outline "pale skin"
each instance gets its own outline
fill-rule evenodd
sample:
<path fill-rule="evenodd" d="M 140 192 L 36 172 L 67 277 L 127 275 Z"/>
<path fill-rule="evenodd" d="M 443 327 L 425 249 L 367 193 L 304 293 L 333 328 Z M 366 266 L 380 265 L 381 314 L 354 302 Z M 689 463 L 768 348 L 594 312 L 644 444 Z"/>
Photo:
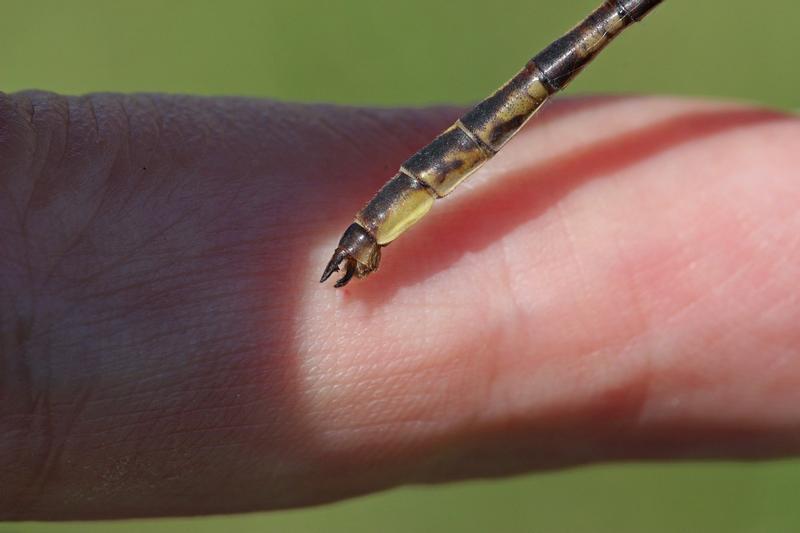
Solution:
<path fill-rule="evenodd" d="M 385 250 L 380 271 L 339 291 L 318 284 L 319 270 L 354 213 L 408 155 L 457 118 L 460 109 L 378 110 L 276 104 L 256 100 L 104 95 L 78 99 L 31 93 L 0 98 L 0 519 L 112 518 L 237 512 L 309 505 L 402 484 L 510 474 L 591 462 L 641 458 L 757 458 L 794 455 L 800 451 L 800 206 L 800 121 L 779 113 L 721 103 L 655 98 L 561 99 L 547 108 L 494 159 L 401 239 Z"/>

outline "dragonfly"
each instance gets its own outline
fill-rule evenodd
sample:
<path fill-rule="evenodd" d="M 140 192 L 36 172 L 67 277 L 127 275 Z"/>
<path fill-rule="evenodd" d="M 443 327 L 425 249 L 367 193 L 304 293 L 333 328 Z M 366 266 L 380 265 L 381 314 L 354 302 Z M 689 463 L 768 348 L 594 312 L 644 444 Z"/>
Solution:
<path fill-rule="evenodd" d="M 354 277 L 362 279 L 378 269 L 381 258 L 381 248 L 392 242 L 427 214 L 436 200 L 448 195 L 471 174 L 495 155 L 515 135 L 552 95 L 563 89 L 624 29 L 648 15 L 663 0 L 607 0 L 575 27 L 535 56 L 508 82 L 457 120 L 454 124 L 403 163 L 399 170 L 356 215 L 354 221 L 344 232 L 319 281 L 323 283 L 344 264 L 344 275 L 334 283 L 337 288 L 345 286 Z"/>

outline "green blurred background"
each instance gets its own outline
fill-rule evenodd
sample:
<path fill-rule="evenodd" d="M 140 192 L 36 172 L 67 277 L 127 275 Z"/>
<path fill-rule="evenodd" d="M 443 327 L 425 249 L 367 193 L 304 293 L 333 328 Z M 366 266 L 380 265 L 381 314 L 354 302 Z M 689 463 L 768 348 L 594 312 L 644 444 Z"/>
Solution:
<path fill-rule="evenodd" d="M 418 105 L 445 102 L 468 103 L 484 96 L 518 69 L 535 52 L 584 16 L 599 0 L 549 1 L 542 0 L 380 1 L 224 1 L 84 0 L 62 1 L 0 0 L 0 91 L 38 88 L 74 94 L 92 91 L 135 91 L 249 95 L 291 100 L 378 105 Z M 440 487 L 402 489 L 310 510 L 230 517 L 84 524 L 0 524 L 0 532 L 162 532 L 235 530 L 240 532 L 373 531 L 460 531 L 659 532 L 663 531 L 748 532 L 796 531 L 800 526 L 800 462 L 785 461 L 751 465 L 691 464 L 600 466 L 500 481 L 463 483 Z M 669 0 L 645 23 L 626 34 L 570 87 L 568 93 L 607 92 L 652 92 L 734 98 L 786 109 L 800 109 L 797 31 L 800 1 L 774 0 L 764 4 L 749 0 Z"/>

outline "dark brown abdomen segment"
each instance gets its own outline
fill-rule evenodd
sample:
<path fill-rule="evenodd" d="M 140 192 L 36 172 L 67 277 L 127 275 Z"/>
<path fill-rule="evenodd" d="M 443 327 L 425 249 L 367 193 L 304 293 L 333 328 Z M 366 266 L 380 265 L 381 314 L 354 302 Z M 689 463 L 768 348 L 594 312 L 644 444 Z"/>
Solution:
<path fill-rule="evenodd" d="M 642 18 L 663 0 L 620 0 L 605 2 L 582 22 L 527 63 L 523 69 L 491 96 L 478 104 L 459 120 L 466 131 L 488 150 L 496 153 L 523 126 L 547 99 L 550 95 L 565 87 L 606 45 L 628 25 Z"/>
<path fill-rule="evenodd" d="M 618 0 L 617 4 L 620 9 L 626 13 L 628 17 L 635 21 L 639 21 L 647 15 L 654 8 L 662 2 L 662 0 Z"/>
<path fill-rule="evenodd" d="M 532 62 L 538 67 L 552 93 L 561 90 L 617 35 L 628 25 L 641 19 L 663 0 L 608 0 L 577 26 L 533 58 Z"/>

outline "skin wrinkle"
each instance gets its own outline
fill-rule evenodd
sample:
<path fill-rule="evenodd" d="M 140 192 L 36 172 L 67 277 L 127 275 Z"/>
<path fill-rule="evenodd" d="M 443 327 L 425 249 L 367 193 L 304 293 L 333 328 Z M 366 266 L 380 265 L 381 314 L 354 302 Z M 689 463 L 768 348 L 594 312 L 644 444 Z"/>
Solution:
<path fill-rule="evenodd" d="M 617 346 L 620 335 L 603 335 L 576 354 L 558 332 L 575 318 L 564 306 L 551 317 L 542 316 L 543 304 L 563 306 L 563 300 L 530 299 L 539 277 L 554 280 L 569 292 L 573 280 L 553 272 L 561 245 L 535 243 L 548 232 L 542 207 L 569 197 L 569 210 L 584 196 L 610 194 L 604 183 L 618 174 L 620 160 L 647 181 L 670 158 L 686 156 L 688 146 L 725 145 L 732 131 L 778 131 L 778 121 L 758 111 L 712 110 L 669 120 L 648 139 L 648 123 L 620 139 L 597 128 L 607 117 L 601 107 L 571 115 L 555 104 L 552 115 L 599 133 L 573 153 L 569 137 L 557 136 L 566 161 L 520 165 L 483 189 L 482 211 L 470 195 L 455 199 L 431 228 L 446 234 L 417 230 L 394 248 L 385 274 L 344 293 L 318 290 L 313 247 L 331 237 L 333 220 L 346 220 L 364 195 L 386 177 L 385 167 L 450 121 L 446 113 L 353 112 L 347 109 L 272 105 L 242 100 L 161 99 L 173 117 L 164 121 L 150 184 L 138 166 L 144 144 L 132 143 L 125 183 L 142 192 L 115 188 L 107 215 L 98 215 L 92 247 L 71 251 L 72 276 L 50 278 L 73 311 L 61 318 L 62 307 L 39 319 L 36 354 L 48 350 L 54 358 L 50 371 L 60 383 L 37 400 L 57 418 L 75 408 L 80 384 L 90 384 L 92 396 L 68 430 L 36 501 L 13 514 L 28 517 L 132 516 L 263 509 L 325 501 L 409 481 L 489 475 L 617 457 L 725 453 L 764 452 L 798 449 L 790 426 L 792 416 L 758 428 L 746 419 L 721 420 L 710 403 L 700 411 L 683 408 L 696 419 L 669 419 L 644 428 L 636 410 L 655 392 L 639 373 L 637 346 Z M 89 280 L 77 266 L 105 254 L 128 258 L 119 269 Z M 314 113 L 375 145 L 372 158 L 317 124 Z M 552 172 L 554 181 L 584 165 L 596 170 L 560 188 L 516 186 Z M 789 285 L 792 247 L 775 264 L 768 291 Z M 217 153 L 194 136 L 185 146 L 182 132 L 205 120 L 205 135 L 220 136 Z M 505 405 L 480 392 L 488 365 L 493 365 L 497 389 L 506 388 Z M 527 317 L 503 317 L 503 291 L 514 290 Z M 421 246 L 426 257 L 406 275 L 397 275 L 409 250 Z M 492 253 L 512 254 L 519 263 L 493 274 Z M 606 281 L 609 274 L 583 256 L 590 284 Z M 142 246 L 142 240 L 176 218 L 184 212 L 187 220 Z M 702 329 L 699 323 L 668 350 L 681 352 Z M 786 239 L 779 238 L 758 252 L 767 262 Z M 328 423 L 324 433 L 306 409 L 309 397 L 318 405 L 314 417 Z M 138 198 L 147 198 L 146 215 L 133 219 Z M 487 220 L 486 231 L 463 224 L 468 219 Z M 643 117 L 653 101 L 629 105 Z M 380 123 L 398 137 L 384 144 Z M 735 190 L 727 201 L 741 200 L 748 192 Z M 745 295 L 761 309 L 770 301 Z M 0 424 L 7 424 L 6 407 L 0 403 Z M 410 340 L 405 325 L 412 323 L 418 332 Z M 132 118 L 137 99 L 124 102 Z M 594 284 L 598 305 L 607 296 Z M 476 296 L 490 299 L 490 306 L 476 305 Z M 313 395 L 328 388 L 329 402 Z M 547 141 L 531 148 L 550 153 Z M 614 355 L 620 364 L 599 367 Z M 0 517 L 10 512 L 0 497 Z M 113 209 L 126 194 L 125 210 Z M 787 132 L 772 142 L 787 142 Z"/>
<path fill-rule="evenodd" d="M 496 268 L 503 274 L 503 287 L 510 296 L 509 300 L 513 310 L 504 309 L 503 314 L 511 317 L 511 322 L 507 320 L 493 327 L 493 333 L 488 335 L 486 340 L 475 352 L 474 361 L 485 361 L 479 374 L 486 378 L 481 381 L 479 391 L 476 391 L 476 397 L 481 398 L 478 405 L 492 405 L 492 411 L 503 413 L 506 401 L 497 399 L 504 397 L 503 390 L 499 385 L 501 372 L 498 359 L 492 356 L 493 345 L 502 343 L 507 329 L 511 329 L 519 333 L 524 330 L 524 318 L 530 316 L 520 302 L 516 295 L 515 286 L 512 280 L 514 270 L 509 257 L 507 240 L 503 239 L 499 246 L 501 252 L 499 264 Z M 480 409 L 476 408 L 473 415 L 463 424 L 464 430 L 468 431 L 470 427 L 476 427 L 479 420 L 489 416 Z"/>
<path fill-rule="evenodd" d="M 91 117 L 91 122 L 94 127 L 94 134 L 96 139 L 100 139 L 100 127 L 98 119 L 96 110 L 94 105 L 95 97 L 92 95 L 88 95 L 81 97 L 79 97 L 80 101 L 83 101 L 87 103 L 87 108 Z"/>
<path fill-rule="evenodd" d="M 71 408 L 66 420 L 60 428 L 56 426 L 52 417 L 51 411 L 47 409 L 47 414 L 48 436 L 46 440 L 45 450 L 42 454 L 44 459 L 32 485 L 22 497 L 21 506 L 30 505 L 30 501 L 35 501 L 46 485 L 55 476 L 67 442 L 73 429 L 76 425 L 91 398 L 91 389 L 87 386 L 80 394 L 75 403 Z M 46 400 L 45 405 L 49 404 Z"/>
<path fill-rule="evenodd" d="M 13 102 L 5 93 L 0 92 L 1 107 L 13 108 L 17 117 L 23 107 L 27 108 L 26 121 L 27 128 L 25 132 L 20 134 L 20 136 L 25 136 L 29 141 L 32 146 L 31 152 L 35 154 L 36 148 L 36 137 L 33 133 L 33 116 L 34 112 L 32 102 L 27 99 L 27 106 L 23 106 L 22 102 Z M 7 198 L 12 199 L 7 203 L 13 211 L 15 215 L 18 227 L 24 228 L 24 214 L 17 201 L 16 194 L 7 184 L 11 180 L 12 176 L 4 176 L 0 182 L 0 186 L 5 193 Z M 9 115 L 9 120 L 2 126 L 10 137 L 11 134 L 9 125 L 14 117 Z M 15 159 L 11 154 L 4 155 L 4 161 L 9 162 Z M 29 158 L 29 165 L 33 165 L 33 159 Z M 0 142 L 0 146 L 6 143 Z M 0 136 L 0 141 L 4 140 Z"/>
<path fill-rule="evenodd" d="M 636 320 L 631 321 L 631 325 L 625 336 L 620 353 L 621 357 L 634 352 L 634 346 L 638 345 L 640 356 L 640 369 L 633 377 L 632 382 L 638 382 L 642 400 L 634 417 L 633 426 L 640 426 L 644 420 L 643 416 L 647 408 L 647 400 L 652 394 L 652 384 L 655 377 L 655 366 L 653 360 L 655 352 L 652 340 L 648 339 L 652 326 L 652 319 L 646 311 L 641 299 L 642 290 L 637 285 L 635 272 L 629 268 L 628 273 L 629 282 L 625 285 L 629 293 L 628 301 L 632 302 Z M 613 238 L 617 258 L 622 256 L 619 239 Z"/>
<path fill-rule="evenodd" d="M 71 110 L 74 100 L 63 98 L 62 101 L 62 107 L 64 111 L 63 121 L 64 127 L 64 132 L 63 137 L 64 141 L 62 145 L 62 151 L 59 157 L 53 166 L 55 167 L 59 167 L 66 157 L 69 146 L 69 142 L 71 138 L 70 129 L 73 122 L 71 115 Z"/>
<path fill-rule="evenodd" d="M 87 198 L 92 200 L 89 214 L 84 219 L 82 223 L 78 222 L 78 227 L 73 230 L 74 237 L 60 250 L 50 256 L 54 259 L 41 282 L 42 287 L 49 285 L 53 276 L 57 274 L 62 275 L 59 271 L 62 261 L 69 256 L 71 252 L 86 241 L 90 230 L 94 227 L 97 220 L 110 198 L 108 193 L 113 180 L 114 168 L 118 168 L 117 163 L 122 155 L 121 144 L 116 143 L 104 152 L 111 153 L 111 162 L 108 168 L 109 178 L 102 181 L 102 186 L 97 189 L 99 193 L 97 199 Z M 70 127 L 66 127 L 64 144 L 64 154 L 66 154 L 71 140 L 69 136 Z M 97 120 L 96 111 L 92 109 L 93 120 Z M 122 137 L 127 136 L 127 130 L 120 133 Z M 83 123 L 84 115 L 82 114 L 78 119 Z M 115 122 L 109 118 L 109 122 Z M 85 142 L 82 138 L 80 141 Z M 60 165 L 56 164 L 56 168 Z"/>
<path fill-rule="evenodd" d="M 13 154 L 30 143 L 29 129 L 26 122 L 20 132 L 16 132 L 13 126 L 19 107 L 4 94 L 0 92 L 0 116 L 8 116 L 10 119 L 0 121 L 0 154 L 4 163 L 0 168 L 0 193 L 2 193 L 0 208 L 0 227 L 5 238 L 0 244 L 0 264 L 5 266 L 0 272 L 0 299 L 11 303 L 12 308 L 8 317 L 0 313 L 0 326 L 12 321 L 11 316 L 22 316 L 24 313 L 10 289 L 15 283 L 14 274 L 20 277 L 24 276 L 23 272 L 30 272 L 27 248 L 23 244 L 22 217 L 12 183 L 14 169 L 22 164 Z M 13 252 L 25 249 L 20 258 L 13 258 Z M 19 329 L 18 325 L 5 327 L 9 329 Z"/>
<path fill-rule="evenodd" d="M 127 257 L 122 257 L 118 260 L 117 264 L 123 264 L 127 261 L 138 252 L 138 249 L 134 248 Z M 157 239 L 159 235 L 155 235 L 143 241 L 140 246 L 142 248 L 146 247 L 152 243 L 148 241 Z M 95 274 L 97 276 L 105 273 L 104 271 L 100 271 Z M 231 200 L 228 205 L 230 206 L 235 199 L 235 195 Z M 163 229 L 164 232 L 170 229 L 169 225 L 168 227 Z M 225 209 L 223 209 L 221 216 L 225 215 Z M 176 224 L 181 222 L 181 220 L 176 220 L 175 223 Z M 112 264 L 111 267 L 115 267 Z M 91 281 L 87 279 L 86 281 Z"/>
<path fill-rule="evenodd" d="M 564 203 L 562 199 L 558 199 L 555 204 L 555 208 L 562 232 L 565 237 L 564 241 L 568 244 L 571 261 L 568 262 L 575 267 L 579 283 L 578 289 L 572 296 L 574 307 L 582 312 L 581 321 L 583 329 L 589 330 L 592 329 L 592 324 L 587 321 L 587 317 L 585 313 L 586 301 L 591 301 L 591 289 L 592 285 L 582 264 L 582 255 L 576 245 L 576 241 L 569 224 L 569 218 L 565 213 Z"/>
<path fill-rule="evenodd" d="M 64 122 L 66 112 L 61 113 L 58 109 L 66 103 L 64 99 L 55 95 L 34 93 L 31 97 L 35 115 L 34 129 L 37 140 L 37 149 L 32 160 L 34 163 L 39 162 L 38 168 L 32 169 L 28 176 L 32 176 L 32 187 L 27 205 L 23 211 L 25 215 L 25 227 L 28 227 L 28 219 L 32 210 L 49 204 L 49 195 L 42 194 L 46 187 L 53 184 L 51 177 L 47 175 L 46 170 L 54 170 L 58 168 L 57 163 L 62 160 L 65 152 L 67 139 L 65 135 L 67 126 Z"/>
<path fill-rule="evenodd" d="M 26 269 L 27 282 L 30 292 L 29 298 L 30 302 L 29 307 L 30 316 L 34 318 L 37 305 L 37 296 L 36 285 L 33 268 L 33 253 L 31 237 L 27 222 L 31 204 L 36 185 L 41 179 L 41 172 L 46 158 L 37 158 L 41 145 L 40 136 L 35 130 L 35 121 L 36 108 L 32 97 L 29 101 L 30 105 L 29 123 L 33 150 L 28 160 L 29 164 L 26 174 L 29 178 L 31 185 L 24 201 L 24 206 L 20 209 L 14 201 L 15 195 L 11 195 L 11 202 L 15 209 L 19 223 L 22 244 L 20 248 L 24 250 L 24 262 Z M 37 159 L 43 164 L 34 170 Z M 33 324 L 31 324 L 31 330 L 33 330 Z"/>
<path fill-rule="evenodd" d="M 150 110 L 149 114 L 154 124 L 154 132 L 151 137 L 151 144 L 146 151 L 146 156 L 142 158 L 143 171 L 147 171 L 148 167 L 153 172 L 153 158 L 157 151 L 157 149 L 161 142 L 163 127 L 163 117 L 158 108 L 156 103 L 151 95 L 145 94 L 139 95 L 141 101 L 145 102 L 150 106 Z"/>
<path fill-rule="evenodd" d="M 632 319 L 626 312 L 625 316 L 631 324 L 623 338 L 630 345 L 638 336 L 642 336 L 648 333 L 652 323 L 652 318 L 646 310 L 641 297 L 643 293 L 642 287 L 637 283 L 637 271 L 628 263 L 623 260 L 625 256 L 622 232 L 618 226 L 614 225 L 609 233 L 610 240 L 613 245 L 615 263 L 623 265 L 624 270 L 625 286 L 628 296 L 625 311 L 632 310 Z M 610 178 L 614 181 L 610 184 L 621 192 L 625 185 L 620 177 Z M 595 202 L 606 210 L 614 210 L 604 199 L 599 199 Z M 637 196 L 636 201 L 643 201 L 643 199 Z"/>
<path fill-rule="evenodd" d="M 652 383 L 655 377 L 653 360 L 655 352 L 654 346 L 650 336 L 653 318 L 645 309 L 642 300 L 643 288 L 637 282 L 637 271 L 629 267 L 630 263 L 623 260 L 623 246 L 620 241 L 620 230 L 614 226 L 609 236 L 613 246 L 617 264 L 622 264 L 626 274 L 624 286 L 628 296 L 625 300 L 628 304 L 620 311 L 621 321 L 629 325 L 614 338 L 611 345 L 603 350 L 597 350 L 595 355 L 603 355 L 601 351 L 611 354 L 617 352 L 616 359 L 636 358 L 637 363 L 629 373 L 622 378 L 623 383 L 627 382 L 638 394 L 638 403 L 626 411 L 631 419 L 631 427 L 641 426 L 644 420 L 643 416 L 647 408 L 647 400 L 652 394 Z M 612 186 L 621 187 L 620 180 L 617 176 Z M 608 208 L 605 202 L 601 199 L 598 204 Z M 563 213 L 559 220 L 564 220 Z"/>
<path fill-rule="evenodd" d="M 120 209 L 126 209 L 137 197 L 136 191 L 145 190 L 147 181 L 154 170 L 152 162 L 152 158 L 158 147 L 161 137 L 161 115 L 157 111 L 151 100 L 145 94 L 137 98 L 130 110 L 125 102 L 129 97 L 120 99 L 120 112 L 125 116 L 127 128 L 126 133 L 126 145 L 128 160 L 134 179 L 129 188 L 129 194 L 120 203 Z M 147 106 L 148 110 L 140 109 Z"/>
<path fill-rule="evenodd" d="M 31 333 L 37 326 L 35 319 L 36 299 L 35 291 L 25 294 L 18 290 L 13 297 L 12 313 L 16 314 L 14 340 L 3 342 L 3 374 L 9 371 L 8 386 L 2 386 L 2 404 L 14 415 L 7 420 L 0 419 L 4 432 L 19 435 L 23 447 L 17 450 L 0 442 L 0 453 L 6 460 L 10 454 L 19 465 L 19 472 L 25 472 L 26 466 L 32 466 L 35 474 L 20 481 L 20 475 L 16 473 L 8 477 L 18 483 L 7 492 L 12 502 L 23 502 L 35 497 L 49 475 L 47 458 L 58 454 L 53 406 L 50 400 L 51 379 L 49 351 L 44 350 L 35 356 L 29 348 Z M 7 100 L 2 104 L 4 121 L 10 129 L 18 124 L 19 106 Z M 15 196 L 9 193 L 6 197 L 12 205 L 22 236 L 27 233 L 26 225 L 27 211 L 21 214 L 16 205 Z M 21 246 L 28 279 L 28 287 L 32 287 L 33 274 L 28 246 Z M 16 170 L 18 162 L 16 154 L 12 153 L 5 161 L 4 168 Z M 2 176 L 2 182 L 14 184 L 15 178 L 14 174 Z M 17 298 L 28 299 L 24 313 L 17 304 Z M 36 117 L 32 103 L 31 122 Z M 31 126 L 26 122 L 26 128 Z"/>
<path fill-rule="evenodd" d="M 27 116 L 29 125 L 33 148 L 28 161 L 29 165 L 25 174 L 30 177 L 31 186 L 26 198 L 22 204 L 25 206 L 18 211 L 18 217 L 22 231 L 27 240 L 27 226 L 26 222 L 30 206 L 37 181 L 41 178 L 41 166 L 38 170 L 34 171 L 34 166 L 38 160 L 44 162 L 44 158 L 37 158 L 35 154 L 39 153 L 40 145 L 40 136 L 36 129 L 35 117 L 36 113 L 34 98 L 23 95 L 24 100 L 28 103 L 29 111 Z"/>

